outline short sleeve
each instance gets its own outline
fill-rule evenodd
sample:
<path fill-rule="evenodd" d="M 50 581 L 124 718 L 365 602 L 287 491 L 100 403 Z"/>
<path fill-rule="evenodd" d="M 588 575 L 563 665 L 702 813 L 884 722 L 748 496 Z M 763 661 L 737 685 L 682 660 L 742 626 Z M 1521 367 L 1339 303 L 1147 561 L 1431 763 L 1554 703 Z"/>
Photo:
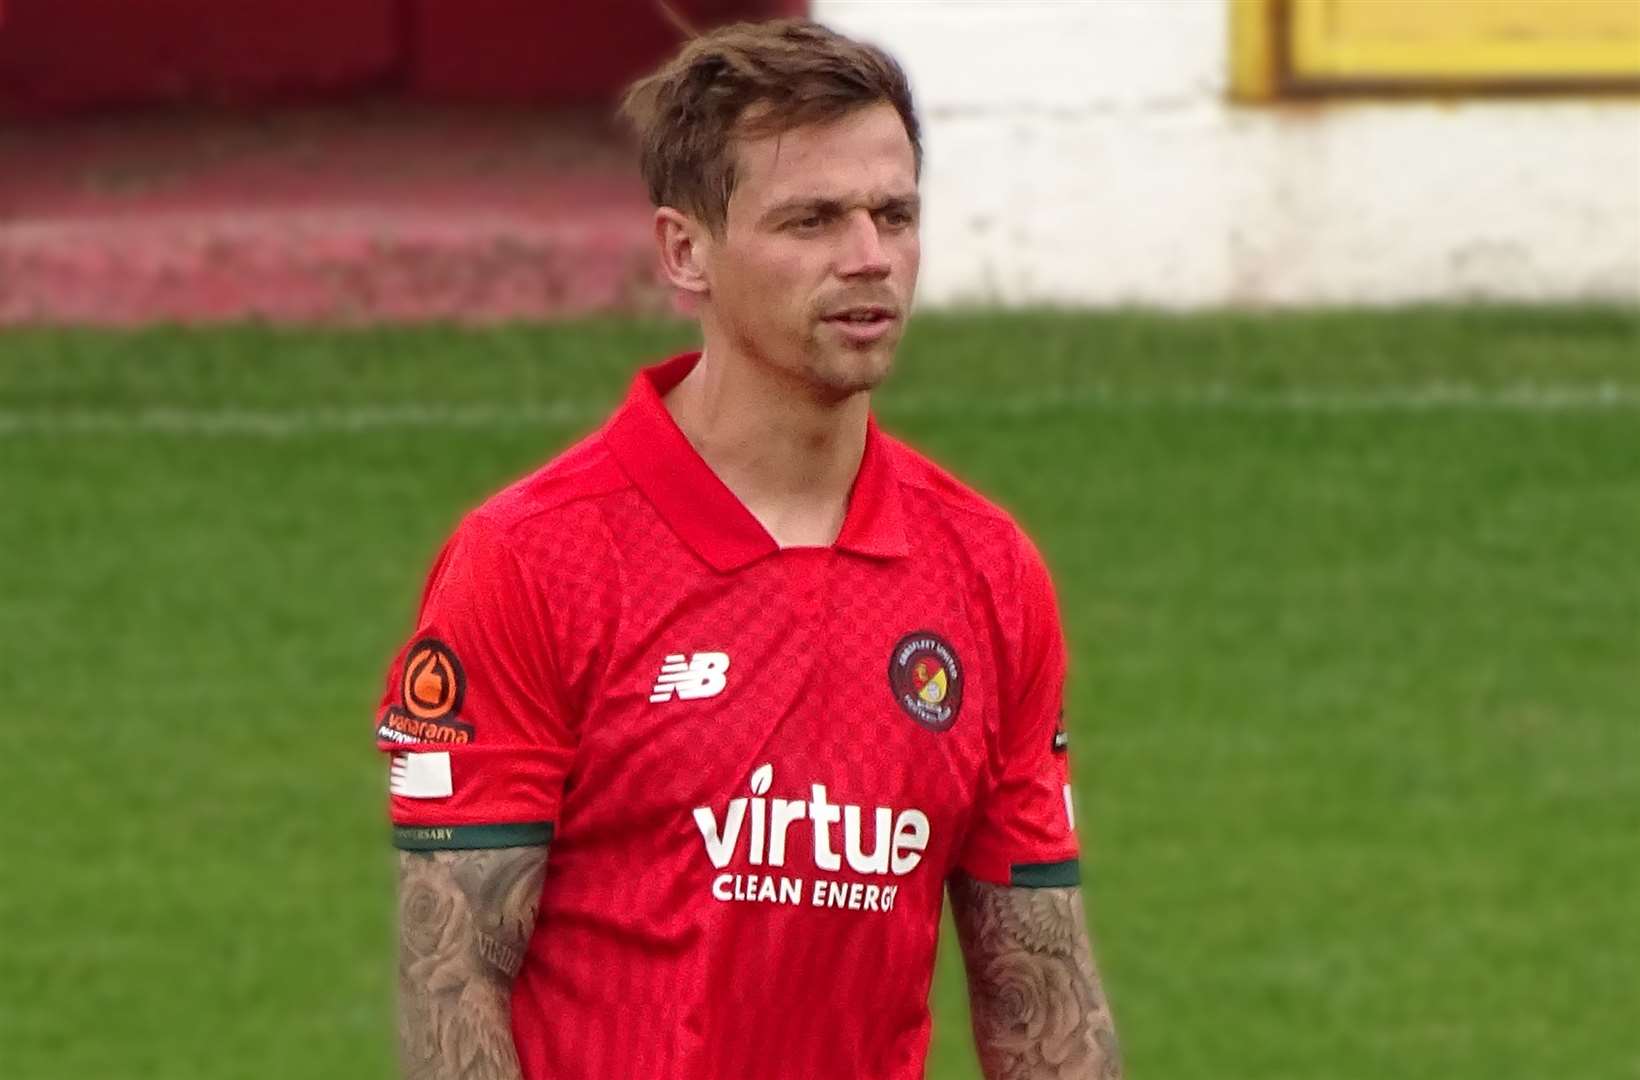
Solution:
<path fill-rule="evenodd" d="M 392 665 L 377 716 L 376 743 L 390 757 L 389 782 L 394 844 L 405 849 L 485 848 L 542 844 L 551 840 L 575 744 L 564 714 L 549 644 L 546 599 L 539 583 L 531 580 L 497 528 L 476 514 L 464 521 L 430 572 L 414 632 Z"/>
<path fill-rule="evenodd" d="M 969 877 L 994 884 L 1032 887 L 1077 885 L 1081 879 L 1070 784 L 1068 740 L 1063 724 L 1063 690 L 1066 672 L 1066 649 L 1053 588 L 1046 568 L 1034 547 L 1024 537 L 1017 595 L 1020 606 L 1018 639 L 1006 650 L 1010 669 L 1001 684 L 1004 696 L 994 752 L 994 782 L 979 807 L 958 863 Z"/>

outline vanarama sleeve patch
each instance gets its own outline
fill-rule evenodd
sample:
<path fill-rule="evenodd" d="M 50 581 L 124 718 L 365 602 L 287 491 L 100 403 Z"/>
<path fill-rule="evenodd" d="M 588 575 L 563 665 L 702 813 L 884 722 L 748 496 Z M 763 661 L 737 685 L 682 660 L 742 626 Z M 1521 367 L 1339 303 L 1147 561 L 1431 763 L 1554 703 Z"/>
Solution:
<path fill-rule="evenodd" d="M 460 719 L 466 687 L 461 665 L 454 652 L 440 640 L 429 637 L 414 642 L 403 661 L 398 698 L 383 707 L 377 730 L 378 741 L 406 745 L 424 743 L 466 744 L 472 741 L 474 728 Z"/>

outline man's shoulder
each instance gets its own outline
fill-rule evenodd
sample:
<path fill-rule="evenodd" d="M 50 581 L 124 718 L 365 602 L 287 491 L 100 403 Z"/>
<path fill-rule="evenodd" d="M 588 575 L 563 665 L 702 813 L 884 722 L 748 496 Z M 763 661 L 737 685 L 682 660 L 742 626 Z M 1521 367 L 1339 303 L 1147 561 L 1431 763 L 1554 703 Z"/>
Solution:
<path fill-rule="evenodd" d="M 614 459 L 600 430 L 582 439 L 534 471 L 494 493 L 469 514 L 469 520 L 475 520 L 502 535 L 515 537 L 561 527 L 589 512 L 595 513 L 598 500 L 632 486 L 628 478 Z"/>
<path fill-rule="evenodd" d="M 885 434 L 884 439 L 891 452 L 896 478 L 909 501 L 922 504 L 912 508 L 914 515 L 918 509 L 931 510 L 961 526 L 959 534 L 980 543 L 1029 548 L 1031 542 L 1010 512 L 953 475 L 926 455 L 899 439 Z"/>
<path fill-rule="evenodd" d="M 909 522 L 925 521 L 927 526 L 913 531 L 926 539 L 927 551 L 942 551 L 947 558 L 954 553 L 986 586 L 981 593 L 1000 619 L 1010 663 L 1025 664 L 1023 656 L 1040 647 L 1044 635 L 1058 634 L 1057 604 L 1049 570 L 1038 546 L 1010 512 L 981 494 L 924 455 L 898 440 L 890 441 Z"/>

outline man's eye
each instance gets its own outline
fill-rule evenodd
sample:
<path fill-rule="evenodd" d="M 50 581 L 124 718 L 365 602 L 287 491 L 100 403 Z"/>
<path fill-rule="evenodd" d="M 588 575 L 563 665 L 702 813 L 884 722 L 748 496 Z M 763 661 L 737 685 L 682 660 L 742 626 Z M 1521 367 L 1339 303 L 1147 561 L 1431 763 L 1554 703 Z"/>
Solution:
<path fill-rule="evenodd" d="M 906 227 L 913 223 L 914 219 L 910 213 L 905 211 L 888 211 L 883 214 L 884 221 L 892 227 Z"/>
<path fill-rule="evenodd" d="M 792 222 L 793 226 L 800 229 L 812 229 L 817 228 L 824 224 L 824 220 L 821 216 L 815 215 L 805 217 L 796 219 Z"/>

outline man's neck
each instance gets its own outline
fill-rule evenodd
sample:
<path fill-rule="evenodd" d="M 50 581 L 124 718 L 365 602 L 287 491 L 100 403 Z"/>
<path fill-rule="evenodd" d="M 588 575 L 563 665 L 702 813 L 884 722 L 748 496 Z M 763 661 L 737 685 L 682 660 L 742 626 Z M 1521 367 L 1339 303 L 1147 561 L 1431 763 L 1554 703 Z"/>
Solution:
<path fill-rule="evenodd" d="M 849 495 L 864 454 L 870 396 L 863 392 L 837 402 L 822 401 L 786 374 L 749 359 L 709 348 L 695 367 L 663 400 L 667 410 L 705 462 L 781 547 L 824 546 L 834 543 L 846 515 Z"/>

